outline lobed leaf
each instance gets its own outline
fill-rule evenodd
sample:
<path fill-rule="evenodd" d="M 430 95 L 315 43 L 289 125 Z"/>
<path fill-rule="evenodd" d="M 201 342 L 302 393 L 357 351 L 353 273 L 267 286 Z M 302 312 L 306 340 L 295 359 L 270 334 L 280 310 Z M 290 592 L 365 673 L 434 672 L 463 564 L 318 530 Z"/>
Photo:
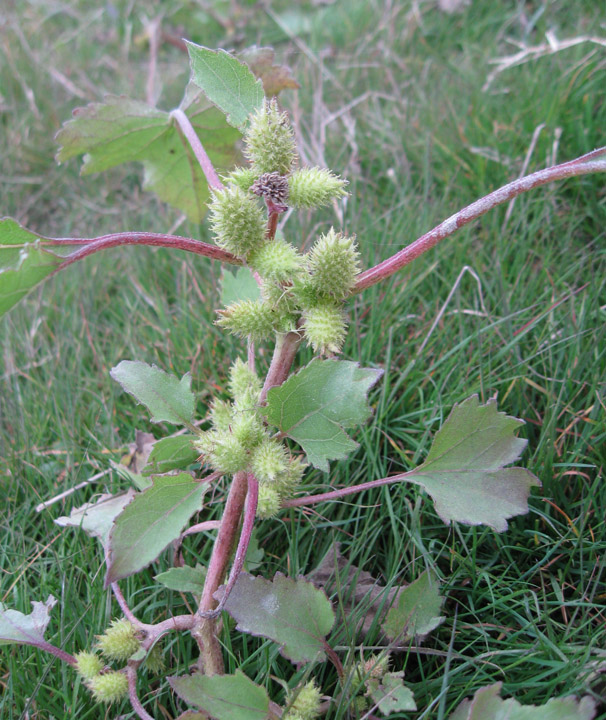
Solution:
<path fill-rule="evenodd" d="M 108 568 L 105 582 L 106 586 L 113 582 L 138 572 L 154 561 L 169 544 L 179 538 L 184 527 L 193 514 L 201 509 L 203 495 L 207 486 L 194 480 L 187 472 L 172 476 L 159 476 L 154 478 L 151 487 L 137 494 L 117 517 L 109 536 L 109 549 Z"/>
<path fill-rule="evenodd" d="M 200 454 L 193 446 L 192 442 L 197 438 L 193 435 L 180 435 L 182 436 L 169 437 L 161 439 L 155 442 L 142 473 L 145 477 L 154 474 L 162 474 L 174 470 L 186 468 L 197 460 Z"/>
<path fill-rule="evenodd" d="M 28 616 L 16 610 L 6 609 L 4 605 L 0 602 L 0 645 L 9 644 L 24 644 L 38 646 L 45 644 L 44 635 L 50 620 L 50 613 L 57 600 L 50 594 L 46 602 L 32 601 L 33 610 Z"/>
<path fill-rule="evenodd" d="M 122 361 L 110 371 L 111 377 L 119 383 L 125 391 L 134 396 L 137 401 L 147 407 L 151 414 L 152 422 L 167 422 L 187 425 L 192 423 L 194 413 L 195 399 L 191 389 L 191 376 L 187 372 L 180 380 L 157 367 L 138 361 Z"/>
<path fill-rule="evenodd" d="M 397 673 L 387 673 L 380 679 L 371 679 L 367 681 L 367 694 L 382 713 L 388 715 L 394 712 L 415 712 L 417 708 L 414 698 L 413 692 L 408 687 L 404 685 L 401 672 Z"/>
<path fill-rule="evenodd" d="M 269 698 L 265 689 L 252 681 L 238 669 L 234 675 L 218 675 L 208 676 L 197 674 L 191 676 L 175 677 L 170 677 L 169 682 L 174 691 L 186 702 L 199 708 L 217 720 L 266 720 L 269 716 Z"/>
<path fill-rule="evenodd" d="M 294 663 L 325 659 L 325 636 L 332 628 L 335 618 L 331 603 L 323 591 L 315 588 L 313 584 L 301 578 L 294 580 L 277 573 L 272 581 L 241 572 L 223 608 L 237 621 L 237 630 L 269 638 L 281 645 L 281 653 Z"/>
<path fill-rule="evenodd" d="M 85 531 L 89 536 L 98 538 L 103 546 L 106 546 L 110 531 L 116 518 L 132 500 L 136 494 L 134 490 L 130 489 L 126 493 L 118 495 L 102 494 L 97 501 L 85 504 L 72 510 L 69 516 L 60 516 L 53 521 L 60 526 L 78 527 Z"/>
<path fill-rule="evenodd" d="M 478 396 L 474 395 L 453 408 L 448 418 L 438 432 L 425 463 L 404 478 L 425 488 L 434 501 L 436 510 L 444 522 L 456 521 L 471 525 L 486 524 L 501 532 L 507 528 L 507 518 L 528 512 L 528 497 L 532 486 L 540 486 L 539 480 L 526 469 L 518 467 L 504 469 L 504 465 L 518 460 L 528 441 L 515 437 L 514 432 L 524 422 L 498 411 L 495 399 L 480 406 Z"/>
<path fill-rule="evenodd" d="M 38 284 L 48 277 L 63 261 L 68 253 L 74 250 L 79 246 L 64 245 L 49 247 L 44 246 L 45 237 L 27 230 L 11 217 L 0 218 L 0 317 L 17 303 Z"/>
<path fill-rule="evenodd" d="M 471 700 L 467 699 L 463 701 L 449 717 L 449 720 L 594 720 L 597 711 L 594 700 L 587 696 L 579 700 L 573 697 L 551 699 L 543 706 L 527 705 L 522 705 L 512 697 L 504 701 L 500 696 L 502 685 L 501 681 L 492 685 L 480 688 Z"/>
<path fill-rule="evenodd" d="M 189 54 L 193 81 L 204 93 L 208 99 L 224 113 L 229 124 L 239 129 L 244 129 L 250 115 L 262 106 L 264 100 L 263 83 L 256 79 L 250 69 L 231 54 L 223 50 L 212 50 L 186 41 Z"/>
<path fill-rule="evenodd" d="M 439 592 L 439 581 L 437 575 L 430 570 L 426 570 L 413 582 L 400 590 L 395 606 L 390 609 L 382 626 L 384 633 L 391 639 L 402 643 L 415 638 L 422 639 L 445 620 L 439 614 L 444 601 Z"/>
<path fill-rule="evenodd" d="M 258 284 L 249 268 L 244 267 L 237 269 L 234 273 L 224 268 L 221 278 L 221 304 L 226 307 L 234 303 L 250 300 L 255 301 L 261 299 L 261 292 Z"/>
<path fill-rule="evenodd" d="M 367 421 L 372 411 L 367 400 L 367 394 L 383 373 L 381 369 L 361 368 L 355 362 L 330 360 L 314 360 L 280 386 L 269 389 L 265 413 L 269 422 L 300 444 L 307 454 L 308 461 L 316 467 L 327 472 L 329 468 L 328 460 L 342 459 L 359 446 L 345 431 Z"/>
<path fill-rule="evenodd" d="M 108 95 L 103 103 L 93 103 L 73 111 L 74 118 L 66 122 L 55 138 L 60 146 L 56 158 L 61 162 L 84 153 L 81 174 L 101 172 L 126 162 L 141 162 L 144 168 L 144 189 L 152 191 L 162 200 L 181 210 L 194 222 L 201 222 L 205 214 L 209 191 L 205 176 L 188 143 L 176 126 L 169 113 L 123 96 Z M 181 107 L 189 119 L 215 167 L 227 169 L 234 164 L 236 157 L 235 144 L 241 135 L 227 124 L 223 115 L 206 100 L 197 88 L 188 85 Z"/>

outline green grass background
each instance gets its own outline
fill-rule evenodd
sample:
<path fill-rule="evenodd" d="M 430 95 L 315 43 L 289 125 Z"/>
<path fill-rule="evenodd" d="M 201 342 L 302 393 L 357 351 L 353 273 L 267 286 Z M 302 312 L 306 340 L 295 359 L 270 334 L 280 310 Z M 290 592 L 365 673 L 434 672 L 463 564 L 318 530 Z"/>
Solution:
<path fill-rule="evenodd" d="M 374 419 L 356 434 L 361 449 L 326 475 L 310 473 L 309 492 L 384 476 L 419 464 L 452 404 L 476 392 L 484 400 L 498 393 L 500 409 L 527 421 L 521 433 L 530 443 L 522 461 L 544 484 L 531 500 L 530 514 L 513 520 L 507 533 L 441 524 L 429 500 L 413 487 L 386 487 L 304 513 L 295 509 L 259 526 L 265 575 L 307 573 L 337 540 L 348 558 L 387 585 L 409 582 L 430 566 L 443 578 L 446 622 L 417 650 L 393 656 L 414 691 L 420 712 L 390 716 L 445 719 L 459 702 L 483 685 L 503 680 L 504 692 L 530 704 L 573 693 L 604 697 L 603 669 L 606 652 L 606 463 L 606 290 L 604 177 L 590 176 L 542 188 L 518 199 L 509 219 L 502 207 L 457 234 L 382 285 L 374 287 L 350 303 L 351 329 L 343 357 L 385 368 L 385 379 L 373 395 Z M 163 11 L 165 30 L 212 47 L 275 46 L 279 59 L 291 65 L 302 89 L 281 98 L 292 112 L 308 162 L 326 164 L 349 179 L 351 194 L 343 213 L 343 229 L 357 235 L 366 266 L 388 256 L 459 208 L 519 175 L 537 125 L 543 125 L 528 161 L 528 172 L 606 144 L 606 48 L 588 42 L 508 68 L 483 90 L 494 58 L 546 43 L 546 32 L 561 40 L 586 35 L 606 37 L 606 10 L 602 2 L 472 2 L 459 13 L 448 15 L 434 2 L 341 0 L 331 3 L 111 3 L 7 2 L 0 25 L 0 211 L 44 234 L 87 236 L 128 229 L 168 231 L 179 223 L 179 214 L 142 192 L 139 168 L 128 166 L 81 180 L 78 161 L 56 166 L 53 136 L 74 108 L 116 92 L 143 100 L 149 53 L 140 39 L 146 20 Z M 0 601 L 27 613 L 33 600 L 58 597 L 47 638 L 72 653 L 89 646 L 118 611 L 103 585 L 99 545 L 74 529 L 61 530 L 52 520 L 101 491 L 120 491 L 127 482 L 113 475 L 38 514 L 35 505 L 105 468 L 122 455 L 136 428 L 167 435 L 109 379 L 108 370 L 122 359 L 141 359 L 179 374 L 191 371 L 202 417 L 211 394 L 224 391 L 226 368 L 243 347 L 214 327 L 218 265 L 163 249 L 128 248 L 94 256 L 48 282 L 0 322 Z M 25 647 L 5 647 L 0 655 L 0 716 L 5 720 L 133 717 L 127 705 L 106 710 L 94 705 L 72 671 L 48 656 Z M 225 637 L 228 668 L 240 667 L 281 702 L 280 678 L 293 686 L 299 677 L 273 644 L 234 633 Z M 185 609 L 184 598 L 155 584 L 152 576 L 169 565 L 165 556 L 153 568 L 122 584 L 133 607 L 148 622 Z M 166 42 L 159 49 L 160 107 L 176 106 L 187 78 L 187 58 Z M 285 234 L 301 246 L 338 218 L 331 209 L 290 219 Z M 164 681 L 141 686 L 144 703 L 155 718 L 173 718 L 179 713 Z M 168 637 L 165 654 L 172 671 L 184 673 L 196 655 L 190 637 Z M 212 534 L 187 544 L 187 561 L 208 561 Z M 312 670 L 326 695 L 335 694 L 336 674 L 328 663 Z M 330 641 L 358 655 L 352 635 L 339 625 Z M 178 233 L 206 239 L 208 230 L 181 221 Z M 346 718 L 349 702 L 336 700 L 326 717 Z M 217 489 L 210 517 L 218 514 L 223 490 Z M 363 640 L 366 647 L 377 643 L 377 627 Z M 451 290 L 450 302 L 432 327 Z"/>

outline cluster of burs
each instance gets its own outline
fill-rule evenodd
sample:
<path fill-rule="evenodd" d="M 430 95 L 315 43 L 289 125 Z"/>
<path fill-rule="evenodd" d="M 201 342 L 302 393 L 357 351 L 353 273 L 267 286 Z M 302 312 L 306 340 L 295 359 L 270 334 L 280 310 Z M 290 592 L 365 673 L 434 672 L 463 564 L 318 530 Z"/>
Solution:
<path fill-rule="evenodd" d="M 128 679 L 123 670 L 116 670 L 106 663 L 111 662 L 126 663 L 133 655 L 141 650 L 141 642 L 133 625 L 126 618 L 113 621 L 103 635 L 97 637 L 97 643 L 94 652 L 82 651 L 76 655 L 76 670 L 97 701 L 107 703 L 118 702 L 128 694 Z M 144 668 L 155 674 L 160 674 L 164 672 L 165 668 L 160 647 L 156 644 L 145 658 Z"/>
<path fill-rule="evenodd" d="M 335 353 L 340 351 L 346 336 L 346 323 L 343 304 L 352 291 L 359 268 L 359 256 L 354 239 L 332 229 L 320 237 L 308 253 L 303 254 L 284 239 L 271 236 L 267 231 L 268 212 L 283 212 L 288 207 L 304 209 L 317 208 L 345 195 L 345 181 L 324 168 L 298 168 L 293 130 L 286 115 L 272 99 L 253 115 L 244 138 L 244 152 L 250 163 L 249 167 L 236 169 L 225 178 L 226 188 L 214 192 L 210 207 L 211 223 L 217 244 L 237 256 L 260 278 L 261 299 L 236 302 L 220 311 L 218 324 L 240 337 L 256 342 L 288 332 L 300 332 L 317 353 Z M 232 402 L 215 401 L 211 409 L 212 429 L 202 434 L 196 444 L 208 464 L 216 470 L 228 474 L 243 471 L 253 473 L 259 482 L 258 517 L 271 517 L 277 513 L 283 500 L 294 492 L 306 467 L 300 459 L 291 455 L 283 442 L 270 435 L 259 408 L 260 380 L 241 360 L 231 368 L 229 383 Z"/>

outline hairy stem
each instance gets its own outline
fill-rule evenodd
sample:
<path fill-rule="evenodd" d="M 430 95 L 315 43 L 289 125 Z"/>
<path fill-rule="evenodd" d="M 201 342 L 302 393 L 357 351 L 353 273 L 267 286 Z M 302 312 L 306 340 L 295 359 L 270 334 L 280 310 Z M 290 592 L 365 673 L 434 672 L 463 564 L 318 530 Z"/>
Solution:
<path fill-rule="evenodd" d="M 239 472 L 234 475 L 207 571 L 203 593 L 198 611 L 199 620 L 192 632 L 198 643 L 201 651 L 200 660 L 201 668 L 207 675 L 223 674 L 224 670 L 221 648 L 217 636 L 217 622 L 215 618 L 203 616 L 216 609 L 218 602 L 213 596 L 223 581 L 235 542 L 241 517 L 247 494 L 248 481 L 246 472 Z"/>
<path fill-rule="evenodd" d="M 161 234 L 141 232 L 125 232 L 106 235 L 89 239 L 59 238 L 42 240 L 41 245 L 82 245 L 83 247 L 68 255 L 62 263 L 56 268 L 55 273 L 82 259 L 102 250 L 127 245 L 145 245 L 171 248 L 183 250 L 231 264 L 242 265 L 242 261 L 230 253 L 216 246 L 189 238 Z"/>
<path fill-rule="evenodd" d="M 63 661 L 74 666 L 76 663 L 76 658 L 65 651 L 43 640 L 30 643 L 29 644 L 53 655 Z"/>
<path fill-rule="evenodd" d="M 529 190 L 551 182 L 577 176 L 606 171 L 606 160 L 595 160 L 594 158 L 606 154 L 606 146 L 568 162 L 544 169 L 514 181 L 496 190 L 459 211 L 391 257 L 359 275 L 353 292 L 357 293 L 391 276 L 460 228 L 494 208 Z"/>
<path fill-rule="evenodd" d="M 222 190 L 224 187 L 215 170 L 194 128 L 185 113 L 180 109 L 175 109 L 170 114 L 173 119 L 177 122 L 180 130 L 190 146 L 199 163 L 202 170 L 210 187 L 216 190 Z"/>
<path fill-rule="evenodd" d="M 264 384 L 260 397 L 260 402 L 264 403 L 268 392 L 270 388 L 281 385 L 288 377 L 302 338 L 297 332 L 291 332 L 278 335 L 271 363 Z"/>
<path fill-rule="evenodd" d="M 128 681 L 130 702 L 137 715 L 143 720 L 155 720 L 143 707 L 137 693 L 136 683 L 137 681 L 137 671 L 135 665 L 129 664 L 126 669 L 126 673 Z"/>
<path fill-rule="evenodd" d="M 320 494 L 300 497 L 287 500 L 282 503 L 282 508 L 303 506 L 336 499 L 384 485 L 391 484 L 407 480 L 413 475 L 419 474 L 416 469 L 408 472 L 359 484 Z"/>
<path fill-rule="evenodd" d="M 248 489 L 244 511 L 244 517 L 239 540 L 229 578 L 225 588 L 225 591 L 219 603 L 213 613 L 214 616 L 218 615 L 224 606 L 244 566 L 246 555 L 250 542 L 255 521 L 258 502 L 258 482 L 254 475 L 249 473 L 248 476 Z"/>

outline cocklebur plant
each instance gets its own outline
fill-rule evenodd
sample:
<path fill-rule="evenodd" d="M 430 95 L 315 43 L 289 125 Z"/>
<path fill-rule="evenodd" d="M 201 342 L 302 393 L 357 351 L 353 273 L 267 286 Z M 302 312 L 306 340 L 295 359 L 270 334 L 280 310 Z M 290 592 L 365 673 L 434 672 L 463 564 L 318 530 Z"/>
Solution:
<path fill-rule="evenodd" d="M 156 440 L 143 473 L 130 475 L 136 488 L 79 508 L 57 522 L 81 528 L 101 541 L 107 567 L 106 582 L 121 610 L 102 634 L 73 655 L 43 639 L 55 599 L 35 603 L 31 615 L 0 607 L 0 642 L 38 646 L 72 666 L 97 702 L 115 704 L 127 696 L 138 718 L 153 718 L 140 699 L 141 670 L 161 675 L 184 705 L 182 718 L 208 716 L 221 720 L 267 719 L 309 720 L 330 713 L 337 702 L 355 718 L 416 711 L 415 697 L 392 660 L 394 651 L 426 637 L 443 622 L 439 576 L 429 569 L 408 586 L 397 588 L 379 625 L 390 646 L 385 653 L 342 658 L 329 642 L 336 614 L 327 594 L 308 580 L 277 574 L 271 579 L 243 571 L 257 518 L 270 520 L 286 509 L 337 499 L 385 485 L 409 482 L 426 490 L 443 522 L 486 526 L 504 532 L 509 518 L 528 512 L 528 495 L 540 482 L 527 470 L 514 466 L 527 443 L 515 435 L 522 422 L 497 410 L 494 399 L 482 405 L 476 395 L 455 405 L 419 468 L 314 496 L 305 493 L 306 470 L 329 471 L 329 462 L 345 458 L 358 447 L 349 433 L 371 417 L 368 393 L 383 373 L 340 358 L 347 332 L 347 300 L 391 275 L 462 226 L 514 196 L 551 181 L 606 170 L 606 148 L 514 181 L 460 211 L 384 262 L 363 271 L 354 229 L 325 228 L 307 253 L 277 235 L 278 221 L 288 209 L 309 211 L 339 200 L 347 193 L 347 183 L 329 168 L 301 168 L 289 119 L 275 98 L 265 99 L 261 85 L 243 63 L 227 53 L 189 45 L 193 81 L 180 108 L 166 114 L 120 97 L 84 109 L 59 132 L 60 159 L 87 152 L 85 167 L 107 166 L 136 157 L 149 168 L 158 162 L 158 145 L 147 160 L 138 134 L 153 119 L 163 131 L 165 147 L 197 162 L 191 180 L 198 193 L 179 195 L 191 217 L 198 218 L 201 202 L 207 201 L 214 246 L 191 239 L 146 233 L 122 233 L 88 240 L 43 238 L 7 218 L 0 223 L 0 311 L 5 311 L 45 277 L 101 249 L 124 244 L 146 244 L 177 248 L 240 267 L 236 276 L 225 273 L 217 326 L 243 340 L 246 346 L 226 373 L 228 395 L 211 399 L 201 430 L 189 374 L 179 379 L 143 362 L 123 360 L 110 372 L 113 378 L 150 412 L 152 422 L 184 426 L 186 434 Z M 194 595 L 193 611 L 146 623 L 134 614 L 118 583 L 152 564 L 168 547 L 179 548 L 187 536 L 217 530 L 205 567 L 176 565 L 155 579 L 167 588 Z M 274 641 L 285 658 L 310 671 L 284 691 L 254 682 L 241 670 L 225 674 L 221 612 L 235 620 L 237 630 Z M 246 166 L 216 170 L 199 121 L 202 113 L 226 115 L 222 141 L 242 136 Z M 501 700 L 499 684 L 482 688 L 454 712 L 451 720 L 489 720 L 520 708 L 515 700 Z M 567 698 L 523 709 L 527 718 L 557 717 L 590 720 L 596 715 L 592 699 Z M 193 673 L 176 658 L 168 669 L 160 640 L 169 632 L 189 632 L 200 653 Z M 208 493 L 222 482 L 228 489 L 221 521 L 203 519 Z M 318 663 L 332 662 L 339 678 L 335 687 L 321 687 L 312 674 Z M 128 116 L 133 148 L 108 161 Z M 273 345 L 272 359 L 264 378 L 257 372 L 259 344 Z M 303 342 L 317 354 L 311 362 L 291 374 L 298 349 Z M 171 201 L 170 187 L 152 187 L 162 198 Z M 235 160 L 235 150 L 215 159 L 228 165 Z"/>

